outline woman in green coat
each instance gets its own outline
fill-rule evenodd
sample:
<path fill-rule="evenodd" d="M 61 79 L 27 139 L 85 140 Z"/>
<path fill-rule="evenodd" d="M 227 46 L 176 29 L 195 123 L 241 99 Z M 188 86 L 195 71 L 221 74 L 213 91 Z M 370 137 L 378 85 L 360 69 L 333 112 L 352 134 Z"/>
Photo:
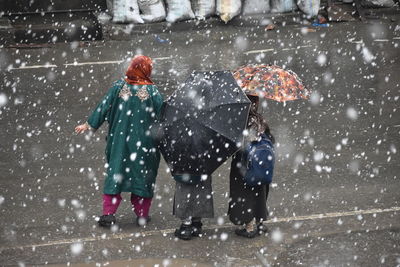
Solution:
<path fill-rule="evenodd" d="M 94 110 L 85 124 L 79 125 L 74 129 L 78 134 L 90 129 L 97 130 L 106 120 L 108 124 L 108 130 L 106 150 L 107 170 L 103 193 L 103 213 L 98 222 L 100 226 L 110 226 L 116 222 L 115 214 L 121 201 L 121 192 L 130 192 L 132 207 L 137 216 L 137 223 L 142 226 L 149 221 L 149 212 L 160 159 L 160 155 L 155 141 L 151 134 L 151 128 L 158 117 L 162 106 L 163 98 L 150 78 L 152 67 L 152 62 L 150 58 L 145 56 L 136 56 L 132 60 L 124 78 L 116 81 Z"/>

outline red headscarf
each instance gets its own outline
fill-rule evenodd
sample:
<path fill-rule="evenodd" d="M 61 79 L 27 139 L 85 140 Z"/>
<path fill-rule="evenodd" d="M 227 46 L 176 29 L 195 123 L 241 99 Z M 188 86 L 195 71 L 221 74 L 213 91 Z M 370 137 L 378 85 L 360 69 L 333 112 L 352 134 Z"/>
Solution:
<path fill-rule="evenodd" d="M 140 56 L 135 56 L 132 60 L 129 67 L 128 68 L 126 74 L 126 79 L 125 77 L 126 82 L 132 85 L 145 85 L 154 84 L 150 77 L 152 70 L 152 61 L 150 57 L 139 55 Z"/>

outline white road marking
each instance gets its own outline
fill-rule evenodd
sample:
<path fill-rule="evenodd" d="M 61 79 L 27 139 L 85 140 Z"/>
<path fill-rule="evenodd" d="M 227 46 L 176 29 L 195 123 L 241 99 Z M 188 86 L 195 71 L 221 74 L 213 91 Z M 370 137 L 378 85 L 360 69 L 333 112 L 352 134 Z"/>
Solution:
<path fill-rule="evenodd" d="M 47 64 L 45 65 L 33 65 L 14 67 L 16 68 L 12 67 L 8 69 L 10 70 L 27 69 L 31 69 L 44 68 L 55 68 L 58 66 L 56 65 Z"/>
<path fill-rule="evenodd" d="M 355 41 L 357 40 L 349 40 L 350 43 L 359 44 L 363 44 L 364 43 L 363 40 Z"/>
<path fill-rule="evenodd" d="M 280 48 L 274 49 L 272 48 L 268 49 L 256 50 L 252 50 L 244 52 L 244 54 L 248 55 L 249 54 L 254 54 L 266 52 L 277 51 L 283 51 L 296 50 L 301 48 L 305 48 L 312 47 L 312 45 L 303 45 L 305 46 L 301 46 L 289 48 Z"/>
<path fill-rule="evenodd" d="M 386 39 L 375 39 L 372 41 L 377 42 L 387 42 L 390 40 Z"/>
<path fill-rule="evenodd" d="M 389 212 L 393 212 L 400 211 L 400 207 L 391 207 L 393 208 L 381 209 L 359 210 L 355 211 L 341 212 L 336 212 L 321 214 L 317 214 L 305 216 L 298 216 L 283 218 L 277 218 L 267 222 L 267 223 L 286 222 L 294 221 L 311 220 L 329 218 L 343 217 L 348 216 L 361 215 L 372 214 Z"/>
<path fill-rule="evenodd" d="M 122 60 L 113 60 L 111 61 L 104 61 L 84 62 L 78 62 L 68 63 L 62 64 L 65 66 L 75 66 L 94 65 L 113 64 L 120 64 L 126 61 Z M 47 68 L 55 68 L 59 67 L 56 65 L 50 64 L 47 64 L 43 65 L 33 65 L 14 67 L 10 67 L 9 70 L 17 70 L 28 69 Z M 171 56 L 167 57 L 161 57 L 153 58 L 154 61 L 166 60 L 171 59 Z"/>
<path fill-rule="evenodd" d="M 76 238 L 52 241 L 47 243 L 26 245 L 21 246 L 9 247 L 0 247 L 0 251 L 10 249 L 19 249 L 43 247 L 71 244 L 79 242 L 86 242 L 97 241 L 107 239 L 105 240 L 123 239 L 127 238 L 140 236 L 144 237 L 159 234 L 169 234 L 173 233 L 176 229 L 166 229 L 162 230 L 153 230 L 141 232 L 133 233 L 112 234 L 105 238 L 104 235 L 92 237 L 80 238 Z M 298 216 L 279 218 L 274 218 L 266 222 L 266 224 L 271 224 L 283 222 L 301 221 L 312 220 L 316 220 L 330 218 L 334 218 L 359 215 L 375 214 L 382 213 L 395 212 L 400 211 L 400 207 L 391 207 L 393 208 L 381 209 L 377 208 L 377 209 L 362 210 L 350 211 L 336 212 Z M 231 223 L 217 226 L 205 227 L 203 229 L 214 229 L 227 228 L 232 227 Z"/>
<path fill-rule="evenodd" d="M 117 60 L 115 61 L 104 61 L 88 62 L 79 62 L 67 63 L 63 65 L 65 66 L 76 66 L 91 65 L 108 64 L 119 64 L 125 61 L 121 60 Z"/>
<path fill-rule="evenodd" d="M 266 52 L 270 52 L 276 50 L 274 49 L 263 49 L 261 50 L 252 50 L 244 52 L 244 54 L 248 55 L 249 54 L 261 53 Z"/>
<path fill-rule="evenodd" d="M 128 62 L 129 61 L 121 60 L 114 60 L 112 61 L 103 61 L 85 62 L 77 62 L 62 64 L 65 66 L 78 66 L 91 65 L 95 65 L 112 64 L 120 64 L 124 62 Z M 160 57 L 156 58 L 153 58 L 153 60 L 164 60 L 171 59 L 171 57 Z"/>
<path fill-rule="evenodd" d="M 171 59 L 171 56 L 167 57 L 164 57 L 152 58 L 152 60 L 164 60 Z"/>

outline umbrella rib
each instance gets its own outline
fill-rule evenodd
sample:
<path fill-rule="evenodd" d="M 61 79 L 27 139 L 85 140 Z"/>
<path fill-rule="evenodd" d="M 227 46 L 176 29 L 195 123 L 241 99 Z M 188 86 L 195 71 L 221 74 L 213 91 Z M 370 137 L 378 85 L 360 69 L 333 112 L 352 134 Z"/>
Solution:
<path fill-rule="evenodd" d="M 209 126 L 202 123 L 200 124 L 207 128 L 218 134 L 223 137 L 229 140 L 230 140 L 230 138 L 219 132 L 218 132 L 214 129 L 213 129 Z"/>
<path fill-rule="evenodd" d="M 225 138 L 229 139 L 228 137 L 220 133 L 213 129 L 209 126 L 199 122 L 199 124 L 200 124 L 213 131 L 219 134 Z M 250 108 L 247 113 L 246 119 L 247 117 L 248 119 L 248 117 L 250 110 Z M 246 120 L 246 125 L 247 123 L 247 118 Z M 237 104 L 239 104 L 238 102 Z"/>
<path fill-rule="evenodd" d="M 206 128 L 216 133 L 229 140 L 231 140 L 230 138 L 219 132 L 209 126 L 204 124 L 201 122 L 196 120 L 196 124 L 197 122 L 200 126 L 201 125 Z M 172 125 L 170 124 L 175 123 L 179 121 L 179 120 L 183 120 L 187 118 L 181 118 L 167 125 Z"/>

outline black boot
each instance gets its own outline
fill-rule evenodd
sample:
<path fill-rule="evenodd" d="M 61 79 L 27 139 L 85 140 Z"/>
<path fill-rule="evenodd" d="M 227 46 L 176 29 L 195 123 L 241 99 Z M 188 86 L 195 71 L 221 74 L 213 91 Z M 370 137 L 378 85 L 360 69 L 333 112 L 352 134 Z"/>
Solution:
<path fill-rule="evenodd" d="M 174 235 L 180 239 L 185 240 L 190 240 L 192 239 L 193 227 L 192 225 L 181 224 L 180 228 L 175 230 L 175 231 Z"/>
<path fill-rule="evenodd" d="M 254 238 L 259 235 L 259 233 L 257 229 L 252 231 L 248 231 L 245 229 L 236 229 L 235 232 L 236 235 L 248 238 Z"/>
<path fill-rule="evenodd" d="M 116 223 L 116 219 L 114 215 L 112 214 L 108 215 L 104 215 L 100 216 L 100 218 L 98 222 L 98 225 L 102 227 L 110 227 Z"/>
<path fill-rule="evenodd" d="M 202 235 L 202 225 L 204 225 L 200 222 L 202 221 L 193 221 L 192 224 L 193 229 L 192 236 L 198 237 L 198 236 Z"/>

